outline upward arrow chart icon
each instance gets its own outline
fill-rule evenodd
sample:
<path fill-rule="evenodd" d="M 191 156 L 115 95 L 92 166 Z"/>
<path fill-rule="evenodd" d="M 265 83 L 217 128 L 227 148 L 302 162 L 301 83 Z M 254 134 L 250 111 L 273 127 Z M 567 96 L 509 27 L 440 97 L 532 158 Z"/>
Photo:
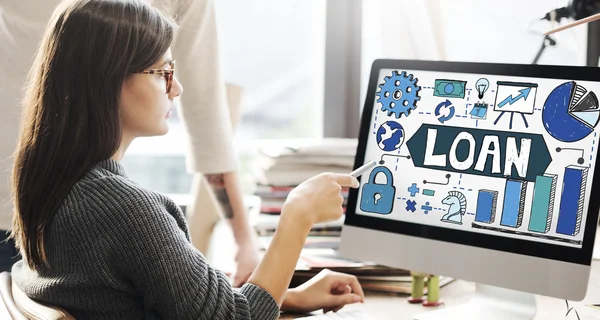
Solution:
<path fill-rule="evenodd" d="M 498 108 L 501 108 L 508 104 L 511 105 L 517 101 L 522 98 L 526 101 L 531 91 L 530 87 L 521 90 L 519 90 L 520 94 L 514 97 L 511 95 L 506 98 L 498 104 Z"/>

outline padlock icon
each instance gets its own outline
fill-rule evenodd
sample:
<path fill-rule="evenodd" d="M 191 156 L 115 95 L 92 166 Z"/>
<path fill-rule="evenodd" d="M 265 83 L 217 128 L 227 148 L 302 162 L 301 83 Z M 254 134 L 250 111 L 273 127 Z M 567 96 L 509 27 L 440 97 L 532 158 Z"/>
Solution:
<path fill-rule="evenodd" d="M 372 170 L 369 176 L 369 181 L 363 186 L 361 196 L 360 208 L 362 211 L 383 214 L 388 214 L 392 213 L 395 196 L 395 192 L 396 190 L 393 184 L 393 176 L 391 171 L 385 166 L 379 166 Z M 376 184 L 375 179 L 379 173 L 385 175 L 386 180 L 386 184 Z"/>

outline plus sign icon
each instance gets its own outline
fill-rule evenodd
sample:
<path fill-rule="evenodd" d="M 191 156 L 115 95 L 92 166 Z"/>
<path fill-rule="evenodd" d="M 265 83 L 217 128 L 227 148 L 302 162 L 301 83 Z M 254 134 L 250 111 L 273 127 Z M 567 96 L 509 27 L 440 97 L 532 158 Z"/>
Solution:
<path fill-rule="evenodd" d="M 410 196 L 412 197 L 416 197 L 414 196 L 419 193 L 420 189 L 417 187 L 416 183 L 412 183 L 412 185 L 406 190 L 410 192 Z"/>

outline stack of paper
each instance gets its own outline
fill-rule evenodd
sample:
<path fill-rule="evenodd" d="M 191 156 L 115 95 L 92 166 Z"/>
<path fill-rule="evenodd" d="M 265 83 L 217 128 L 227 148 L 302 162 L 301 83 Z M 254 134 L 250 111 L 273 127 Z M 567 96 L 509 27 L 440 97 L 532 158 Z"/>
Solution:
<path fill-rule="evenodd" d="M 261 156 L 256 161 L 254 171 L 259 185 L 283 187 L 295 186 L 319 173 L 326 172 L 349 173 L 353 167 L 357 144 L 357 139 L 329 138 L 322 139 L 292 140 L 284 145 L 264 146 L 260 151 Z"/>

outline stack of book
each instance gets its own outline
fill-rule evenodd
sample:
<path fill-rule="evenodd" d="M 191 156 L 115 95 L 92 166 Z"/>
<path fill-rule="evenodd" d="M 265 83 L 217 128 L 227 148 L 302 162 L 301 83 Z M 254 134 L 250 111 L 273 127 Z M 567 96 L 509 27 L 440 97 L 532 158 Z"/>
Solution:
<path fill-rule="evenodd" d="M 328 267 L 327 269 L 354 275 L 356 276 L 362 288 L 366 292 L 371 292 L 398 295 L 410 295 L 412 288 L 412 278 L 408 270 L 392 268 L 378 265 L 373 266 L 355 267 Z M 319 268 L 314 268 L 310 270 L 296 270 L 290 286 L 295 287 L 305 282 L 322 270 Z M 439 280 L 440 287 L 447 285 L 455 279 L 440 275 Z M 424 293 L 427 293 L 426 281 L 425 283 Z"/>
<path fill-rule="evenodd" d="M 263 214 L 259 214 L 250 217 L 250 222 L 259 236 L 269 236 L 273 235 L 279 222 L 279 215 Z M 339 237 L 341 233 L 341 229 L 344 223 L 344 219 L 343 215 L 340 219 L 328 222 L 315 224 L 311 229 L 308 236 L 320 236 Z"/>
<path fill-rule="evenodd" d="M 293 190 L 295 186 L 279 186 L 261 185 L 257 185 L 254 195 L 261 198 L 261 213 L 265 214 L 280 215 L 282 207 L 289 193 Z M 344 187 L 342 190 L 342 195 L 344 198 L 343 206 L 345 211 L 349 189 Z"/>
<path fill-rule="evenodd" d="M 304 181 L 323 172 L 348 173 L 352 171 L 357 144 L 357 139 L 329 138 L 321 139 L 299 140 L 289 140 L 282 144 L 274 144 L 260 148 L 252 169 L 256 183 L 254 195 L 261 198 L 260 214 L 252 220 L 259 234 L 266 235 L 273 233 L 277 224 L 284 203 L 289 193 L 297 186 Z M 337 221 L 317 225 L 312 229 L 313 234 L 338 234 L 344 220 L 342 218 Z M 342 191 L 345 206 L 349 190 L 345 187 Z"/>
<path fill-rule="evenodd" d="M 320 272 L 324 269 L 355 275 L 364 291 L 400 295 L 410 295 L 412 287 L 412 278 L 409 270 L 389 267 L 380 265 L 370 262 L 349 260 L 341 257 L 338 252 L 340 237 L 309 236 L 306 241 L 291 282 L 290 287 L 295 287 L 305 282 Z M 262 236 L 258 238 L 264 250 L 269 246 L 272 236 Z M 444 286 L 454 280 L 448 277 L 440 276 L 440 286 Z"/>

